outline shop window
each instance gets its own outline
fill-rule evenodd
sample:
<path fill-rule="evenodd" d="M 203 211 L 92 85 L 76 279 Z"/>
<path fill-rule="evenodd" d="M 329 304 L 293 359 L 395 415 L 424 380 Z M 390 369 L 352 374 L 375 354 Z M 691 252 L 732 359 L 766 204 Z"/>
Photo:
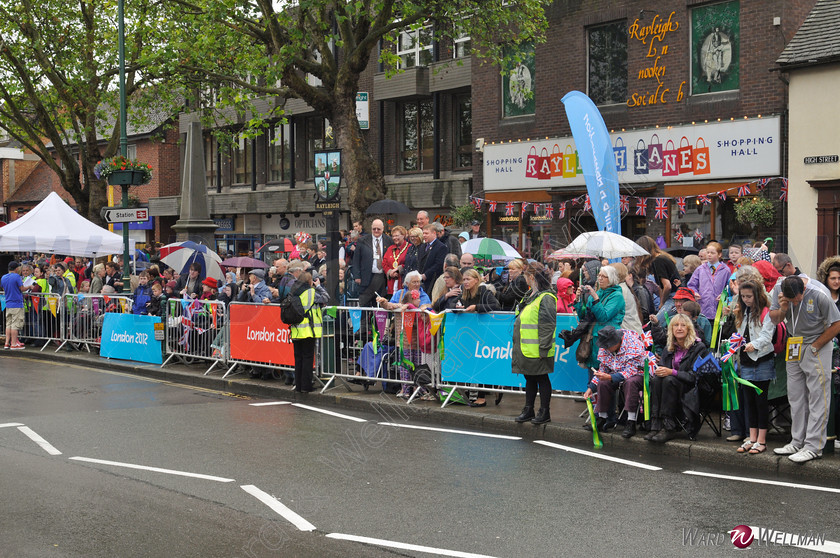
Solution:
<path fill-rule="evenodd" d="M 400 68 L 405 69 L 420 66 L 426 66 L 432 62 L 432 54 L 433 34 L 431 26 L 426 26 L 416 29 L 407 29 L 400 32 L 397 45 L 397 54 L 400 59 Z"/>
<path fill-rule="evenodd" d="M 233 184 L 249 184 L 251 180 L 251 175 L 252 171 L 251 164 L 251 152 L 253 148 L 252 140 L 240 137 L 232 147 L 233 175 Z"/>
<path fill-rule="evenodd" d="M 328 120 L 320 117 L 310 117 L 305 120 L 306 152 L 307 159 L 306 172 L 307 179 L 314 180 L 314 169 L 315 151 L 319 150 L 328 149 L 335 147 L 335 143 L 331 125 Z"/>
<path fill-rule="evenodd" d="M 458 168 L 472 167 L 472 154 L 473 150 L 472 137 L 471 95 L 464 95 L 455 97 L 456 115 L 455 114 L 456 129 L 456 141 L 455 141 L 457 152 L 455 160 Z"/>
<path fill-rule="evenodd" d="M 713 239 L 717 239 L 721 230 L 720 212 L 716 206 L 717 200 L 713 197 L 710 204 L 704 204 L 696 198 L 688 198 L 686 206 L 686 213 L 680 215 L 676 200 L 671 200 L 669 213 L 671 217 L 670 246 L 691 246 L 698 247 Z M 676 240 L 680 234 L 684 240 Z"/>
<path fill-rule="evenodd" d="M 204 134 L 204 151 L 205 183 L 208 188 L 215 188 L 217 185 L 216 181 L 217 173 L 218 149 L 218 140 L 210 133 Z"/>
<path fill-rule="evenodd" d="M 434 143 L 433 128 L 433 113 L 431 100 L 415 101 L 400 103 L 401 129 L 400 156 L 400 170 L 404 172 L 430 170 L 433 166 L 433 147 Z"/>
<path fill-rule="evenodd" d="M 628 94 L 627 71 L 627 24 L 622 21 L 599 26 L 588 29 L 588 94 L 595 104 L 600 105 L 622 103 L 626 102 Z"/>
<path fill-rule="evenodd" d="M 288 181 L 290 178 L 292 161 L 291 159 L 290 136 L 290 125 L 277 123 L 270 129 L 268 149 L 268 178 L 269 182 L 277 182 Z"/>
<path fill-rule="evenodd" d="M 697 7 L 691 10 L 691 91 L 694 95 L 735 90 L 739 89 L 740 73 L 740 4 L 738 0 Z"/>

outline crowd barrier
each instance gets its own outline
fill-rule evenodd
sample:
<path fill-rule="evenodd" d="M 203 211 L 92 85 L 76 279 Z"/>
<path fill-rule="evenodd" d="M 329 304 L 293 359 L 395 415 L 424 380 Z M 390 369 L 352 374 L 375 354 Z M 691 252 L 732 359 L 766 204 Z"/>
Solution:
<path fill-rule="evenodd" d="M 229 344 L 228 337 L 229 332 L 226 305 L 219 301 L 183 299 L 172 299 L 167 301 L 165 323 L 164 345 L 167 356 L 161 367 L 169 363 L 172 359 L 177 358 L 187 365 L 197 360 L 210 361 L 211 365 L 205 372 L 205 376 L 219 365 L 224 366 L 227 361 L 227 353 Z"/>
<path fill-rule="evenodd" d="M 323 336 L 316 351 L 315 372 L 323 384 L 322 393 L 335 388 L 339 381 L 350 390 L 354 384 L 378 383 L 410 386 L 409 403 L 418 396 L 424 387 L 434 392 L 444 390 L 444 406 L 451 402 L 456 389 L 519 393 L 524 390 L 524 376 L 511 373 L 511 349 L 515 316 L 511 313 L 499 312 L 484 314 L 449 312 L 438 314 L 420 310 L 395 311 L 349 306 L 331 306 L 323 309 Z M 289 327 L 281 321 L 279 305 L 172 299 L 167 301 L 163 332 L 165 359 L 161 366 L 178 359 L 188 364 L 200 359 L 211 363 L 205 374 L 220 366 L 225 370 L 223 377 L 231 376 L 239 365 L 290 371 L 294 369 L 294 355 Z M 38 293 L 25 295 L 26 322 L 21 335 L 23 339 L 43 343 L 41 351 L 52 341 L 60 348 L 67 346 L 88 351 L 101 345 L 103 315 L 110 312 L 124 314 L 131 313 L 131 298 L 117 295 L 58 295 Z M 558 339 L 554 372 L 551 377 L 555 397 L 564 395 L 561 391 L 579 392 L 585 389 L 587 374 L 574 361 L 574 346 L 566 350 Z M 574 328 L 577 319 L 572 315 L 558 315 L 558 330 Z M 415 381 L 418 370 L 423 381 Z"/>
<path fill-rule="evenodd" d="M 62 299 L 59 322 L 63 328 L 63 333 L 60 337 L 61 343 L 56 352 L 68 344 L 77 349 L 84 349 L 90 352 L 90 346 L 99 346 L 101 342 L 102 329 L 105 313 L 130 314 L 132 309 L 132 299 L 126 296 L 117 295 L 87 294 L 66 294 Z M 33 297 L 37 296 L 52 297 L 57 295 L 26 295 L 26 297 Z"/>
<path fill-rule="evenodd" d="M 322 339 L 320 355 L 320 372 L 328 380 L 322 389 L 322 393 L 333 387 L 337 378 L 349 389 L 351 382 L 375 382 L 414 385 L 414 371 L 423 365 L 429 366 L 430 384 L 433 388 L 438 382 L 440 374 L 440 326 L 444 315 L 436 315 L 420 310 L 407 310 L 403 312 L 386 311 L 382 309 L 343 306 L 327 308 L 324 313 L 324 333 Z M 408 402 L 417 396 L 421 387 L 415 385 Z"/>

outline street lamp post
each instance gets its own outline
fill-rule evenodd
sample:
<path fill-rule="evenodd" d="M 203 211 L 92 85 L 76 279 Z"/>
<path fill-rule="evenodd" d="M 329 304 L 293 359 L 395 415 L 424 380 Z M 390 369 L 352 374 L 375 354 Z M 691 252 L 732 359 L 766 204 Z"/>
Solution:
<path fill-rule="evenodd" d="M 124 19 L 124 0 L 118 0 L 118 45 L 119 67 L 120 123 L 120 152 L 123 157 L 127 157 L 127 121 L 125 79 L 125 42 Z M 123 223 L 122 227 L 124 251 L 123 258 L 123 293 L 130 293 L 129 240 L 129 228 L 128 223 Z M 122 195 L 121 208 L 128 208 L 128 192 L 129 184 L 121 184 Z"/>

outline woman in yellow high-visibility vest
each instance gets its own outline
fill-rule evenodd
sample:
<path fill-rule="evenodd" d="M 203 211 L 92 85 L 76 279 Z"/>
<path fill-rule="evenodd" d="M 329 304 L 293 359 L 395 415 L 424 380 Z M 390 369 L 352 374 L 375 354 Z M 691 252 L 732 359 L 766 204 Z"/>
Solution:
<path fill-rule="evenodd" d="M 315 352 L 317 341 L 322 335 L 322 314 L 319 300 L 327 293 L 323 292 L 315 292 L 317 287 L 322 291 L 313 281 L 311 273 L 303 271 L 299 276 L 297 282 L 292 286 L 289 296 L 296 296 L 300 298 L 305 314 L 304 319 L 298 324 L 289 326 L 293 345 L 295 366 L 295 392 L 311 392 L 312 386 Z"/>
<path fill-rule="evenodd" d="M 536 425 L 550 422 L 550 413 L 551 383 L 548 375 L 553 372 L 556 338 L 557 298 L 552 289 L 550 275 L 541 263 L 534 262 L 527 265 L 523 274 L 530 289 L 516 307 L 517 316 L 515 321 L 512 346 L 512 372 L 525 375 L 526 383 L 526 402 L 521 414 L 514 420 L 520 423 L 530 421 Z M 541 404 L 539 411 L 535 414 L 533 410 L 538 390 Z"/>

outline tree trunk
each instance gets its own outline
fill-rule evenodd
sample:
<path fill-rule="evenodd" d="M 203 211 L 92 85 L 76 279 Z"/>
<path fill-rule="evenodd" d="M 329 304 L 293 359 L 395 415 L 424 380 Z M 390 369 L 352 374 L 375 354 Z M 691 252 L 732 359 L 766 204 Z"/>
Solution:
<path fill-rule="evenodd" d="M 351 217 L 354 221 L 363 219 L 368 206 L 373 202 L 385 198 L 385 186 L 382 172 L 369 150 L 365 139 L 361 133 L 355 111 L 355 90 L 335 95 L 336 101 L 333 114 L 333 129 L 336 134 L 336 144 L 342 151 L 342 181 L 346 188 L 348 201 L 351 211 Z"/>

